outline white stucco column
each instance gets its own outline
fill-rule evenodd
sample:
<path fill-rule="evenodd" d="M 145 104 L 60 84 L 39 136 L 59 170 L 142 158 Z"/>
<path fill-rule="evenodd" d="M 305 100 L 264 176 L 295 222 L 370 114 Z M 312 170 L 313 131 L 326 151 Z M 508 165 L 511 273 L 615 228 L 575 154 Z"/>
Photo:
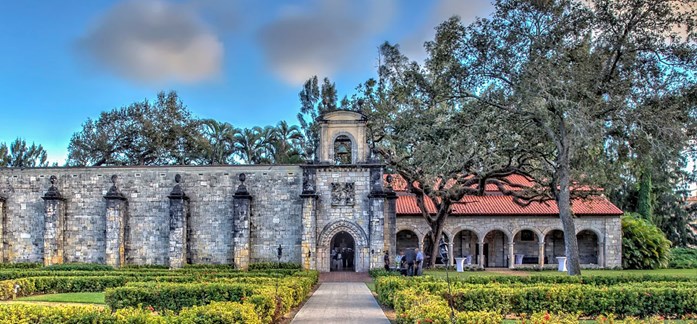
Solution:
<path fill-rule="evenodd" d="M 544 241 L 541 241 L 538 245 L 538 265 L 541 270 L 544 266 L 544 261 L 545 245 Z"/>
<path fill-rule="evenodd" d="M 514 242 L 509 242 L 508 247 L 509 252 L 508 255 L 509 255 L 508 259 L 509 263 L 508 268 L 513 270 L 515 261 L 514 250 Z"/>
<path fill-rule="evenodd" d="M 453 266 L 454 264 L 454 257 L 453 246 L 454 246 L 453 242 L 449 242 L 448 245 L 449 250 L 448 251 L 448 257 L 449 259 L 448 264 L 449 266 Z"/>

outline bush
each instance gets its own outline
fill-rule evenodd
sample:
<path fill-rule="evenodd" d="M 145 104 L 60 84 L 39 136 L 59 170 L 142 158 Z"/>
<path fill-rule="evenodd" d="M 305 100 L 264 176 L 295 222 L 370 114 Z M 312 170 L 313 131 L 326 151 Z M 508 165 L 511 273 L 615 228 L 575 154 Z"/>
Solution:
<path fill-rule="evenodd" d="M 260 262 L 258 263 L 251 263 L 248 269 L 249 271 L 268 270 L 279 269 L 300 270 L 302 265 L 296 263 L 284 262 Z"/>
<path fill-rule="evenodd" d="M 11 299 L 14 295 L 15 284 L 19 286 L 17 297 L 36 294 L 55 293 L 82 292 L 103 292 L 106 288 L 124 286 L 127 281 L 127 277 L 117 276 L 103 276 L 93 277 L 83 276 L 81 277 L 33 277 L 10 280 L 0 281 L 0 300 L 6 300 Z"/>
<path fill-rule="evenodd" d="M 622 218 L 622 229 L 623 233 L 622 242 L 622 259 L 623 267 L 627 269 L 649 269 L 664 268 L 668 266 L 670 251 L 670 242 L 659 228 L 645 220 L 630 214 L 625 214 Z"/>
<path fill-rule="evenodd" d="M 669 268 L 682 269 L 692 269 L 697 268 L 697 249 L 683 248 L 675 248 L 671 250 L 671 256 L 669 264 Z"/>
<path fill-rule="evenodd" d="M 63 264 L 57 264 L 41 268 L 41 270 L 56 271 L 111 271 L 115 269 L 111 266 L 102 264 L 84 263 L 67 263 Z"/>
<path fill-rule="evenodd" d="M 185 309 L 181 311 L 178 317 L 179 321 L 184 323 L 201 324 L 215 323 L 224 324 L 240 323 L 241 324 L 258 324 L 262 323 L 256 313 L 253 305 L 230 302 L 212 302 L 211 304 L 203 306 L 197 306 Z"/>
<path fill-rule="evenodd" d="M 373 278 L 388 276 L 400 276 L 400 273 L 396 271 L 388 271 L 382 268 L 376 268 L 374 269 L 370 269 L 369 271 L 369 275 Z"/>
<path fill-rule="evenodd" d="M 239 324 L 248 323 L 252 324 L 269 323 L 261 321 L 255 313 L 254 305 L 226 302 L 215 302 L 208 305 L 183 309 L 179 315 L 167 314 L 160 315 L 147 310 L 130 308 L 118 310 L 113 313 L 102 308 L 91 306 L 64 306 L 58 307 L 31 305 L 0 305 L 0 324 L 31 323 L 51 324 L 56 323 L 82 323 L 86 324 L 99 323 L 105 324 L 110 323 L 166 324 L 196 324 L 200 323 Z"/>
<path fill-rule="evenodd" d="M 223 270 L 227 271 L 234 270 L 234 265 L 222 264 L 187 264 L 181 269 L 187 270 L 192 269 L 197 270 L 195 269 L 206 270 Z"/>
<path fill-rule="evenodd" d="M 37 269 L 42 267 L 42 264 L 38 263 L 0 263 L 0 269 Z"/>
<path fill-rule="evenodd" d="M 601 287 L 578 285 L 534 286 L 510 288 L 502 287 L 491 288 L 485 287 L 478 289 L 456 289 L 453 293 L 453 301 L 455 308 L 461 311 L 477 311 L 482 310 L 495 311 L 501 314 L 518 313 L 531 313 L 548 311 L 552 312 L 579 313 L 585 316 L 591 316 L 609 313 L 613 313 L 620 316 L 638 316 L 643 317 L 654 315 L 678 316 L 697 312 L 697 289 L 693 286 L 682 287 L 677 284 L 661 286 L 658 282 L 652 285 L 634 284 Z M 447 299 L 446 289 L 440 293 Z M 395 305 L 400 301 L 395 300 Z"/>

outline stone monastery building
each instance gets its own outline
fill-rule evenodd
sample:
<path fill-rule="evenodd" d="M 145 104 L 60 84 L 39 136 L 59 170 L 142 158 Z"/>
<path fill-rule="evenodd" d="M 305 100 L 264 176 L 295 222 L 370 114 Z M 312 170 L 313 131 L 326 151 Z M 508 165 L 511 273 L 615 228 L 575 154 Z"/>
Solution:
<path fill-rule="evenodd" d="M 371 162 L 366 137 L 366 117 L 357 112 L 334 111 L 321 116 L 319 163 L 300 165 L 115 167 L 0 169 L 0 261 L 5 262 L 42 262 L 46 265 L 75 262 L 103 263 L 115 266 L 127 264 L 160 264 L 175 268 L 187 263 L 233 264 L 242 269 L 254 262 L 276 261 L 278 245 L 284 249 L 281 261 L 301 263 L 304 268 L 330 271 L 332 250 L 345 250 L 351 263 L 342 270 L 361 271 L 383 267 L 383 253 L 388 250 L 392 260 L 399 250 L 417 247 L 429 248 L 428 230 L 413 197 L 399 180 L 387 183 L 383 174 L 383 165 Z M 466 203 L 455 206 L 447 221 L 444 234 L 452 255 L 483 267 L 519 267 L 557 263 L 556 257 L 564 255 L 563 233 L 556 205 L 534 204 L 524 208 L 513 203 L 511 198 L 495 194 L 492 187 L 488 196 L 463 198 Z M 601 196 L 591 200 L 573 202 L 577 233 L 582 264 L 595 267 L 621 267 L 621 210 Z M 512 180 L 523 183 L 526 179 L 519 177 Z"/>

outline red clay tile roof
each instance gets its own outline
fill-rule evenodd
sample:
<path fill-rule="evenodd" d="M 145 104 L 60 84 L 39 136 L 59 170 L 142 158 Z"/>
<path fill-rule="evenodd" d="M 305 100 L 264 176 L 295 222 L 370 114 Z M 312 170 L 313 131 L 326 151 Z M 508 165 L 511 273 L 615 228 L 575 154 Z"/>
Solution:
<path fill-rule="evenodd" d="M 509 196 L 495 195 L 487 195 L 485 196 L 465 196 L 460 203 L 452 206 L 452 215 L 548 215 L 553 216 L 559 213 L 556 202 L 538 203 L 536 202 L 524 207 L 517 204 Z M 588 199 L 577 199 L 573 201 L 572 210 L 577 215 L 622 215 L 622 211 L 604 197 L 595 197 Z M 393 186 L 398 195 L 396 203 L 396 215 L 420 215 L 421 212 L 416 203 L 416 199 L 413 194 L 406 192 L 406 182 L 400 177 L 396 175 Z M 513 176 L 509 179 L 515 183 L 532 184 L 522 176 Z M 436 213 L 434 204 L 428 199 L 426 205 L 430 213 Z M 497 191 L 496 187 L 487 185 L 487 192 Z"/>

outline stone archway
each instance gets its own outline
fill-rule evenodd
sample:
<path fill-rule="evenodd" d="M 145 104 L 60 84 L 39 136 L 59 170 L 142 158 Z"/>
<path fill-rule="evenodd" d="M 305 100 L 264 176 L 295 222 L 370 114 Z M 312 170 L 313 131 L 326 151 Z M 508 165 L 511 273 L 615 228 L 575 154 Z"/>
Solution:
<path fill-rule="evenodd" d="M 355 247 L 353 259 L 354 261 L 354 268 L 356 272 L 367 272 L 370 268 L 370 254 L 367 236 L 362 228 L 355 223 L 343 220 L 340 220 L 326 225 L 321 232 L 318 238 L 317 254 L 317 269 L 321 272 L 326 272 L 330 271 L 331 259 L 331 245 L 333 240 L 338 234 L 343 232 L 350 236 L 354 241 Z"/>

